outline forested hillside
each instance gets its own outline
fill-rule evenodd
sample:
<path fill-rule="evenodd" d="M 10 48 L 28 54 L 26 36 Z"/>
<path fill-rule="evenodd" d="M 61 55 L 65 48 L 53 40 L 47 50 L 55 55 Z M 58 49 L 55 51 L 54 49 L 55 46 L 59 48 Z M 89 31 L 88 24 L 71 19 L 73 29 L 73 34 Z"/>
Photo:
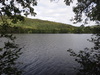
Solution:
<path fill-rule="evenodd" d="M 91 33 L 92 32 L 91 27 L 87 26 L 89 27 L 79 26 L 81 27 L 76 27 L 71 25 L 60 23 L 49 21 L 42 20 L 36 19 L 25 18 L 24 21 L 19 21 L 16 23 L 15 24 L 11 22 L 12 21 L 8 19 L 8 20 L 10 24 L 10 26 L 8 26 L 6 30 L 7 30 L 8 33 Z M 3 30 L 1 25 L 0 28 L 0 32 L 4 31 Z M 0 22 L 1 23 L 2 23 L 1 19 Z"/>

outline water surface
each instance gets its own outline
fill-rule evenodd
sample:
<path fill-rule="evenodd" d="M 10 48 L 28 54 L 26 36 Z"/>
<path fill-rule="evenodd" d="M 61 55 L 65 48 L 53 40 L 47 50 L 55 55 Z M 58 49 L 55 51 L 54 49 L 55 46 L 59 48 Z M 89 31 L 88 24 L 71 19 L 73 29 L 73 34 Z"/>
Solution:
<path fill-rule="evenodd" d="M 92 45 L 91 43 L 86 40 L 91 38 L 91 34 L 17 34 L 19 35 L 15 35 L 17 36 L 17 40 L 16 40 L 18 44 L 20 44 L 21 47 L 25 47 L 22 50 L 23 54 L 21 56 L 18 61 L 22 62 L 24 63 L 19 66 L 19 68 L 20 68 L 25 71 L 24 72 L 23 75 L 59 75 L 63 74 L 68 75 L 75 75 L 76 72 L 77 71 L 72 68 L 74 67 L 78 67 L 78 63 L 73 60 L 75 58 L 71 57 L 70 57 L 69 53 L 66 51 L 70 48 L 74 50 L 76 52 L 80 51 L 78 50 L 82 50 L 86 47 L 91 47 Z"/>

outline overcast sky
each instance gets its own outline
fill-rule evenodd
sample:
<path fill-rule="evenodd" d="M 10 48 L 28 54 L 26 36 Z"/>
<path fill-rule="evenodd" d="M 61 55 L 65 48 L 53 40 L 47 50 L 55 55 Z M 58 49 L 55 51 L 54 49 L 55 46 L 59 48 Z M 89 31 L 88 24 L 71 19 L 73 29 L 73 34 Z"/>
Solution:
<path fill-rule="evenodd" d="M 52 2 L 49 1 L 51 0 L 44 0 L 46 1 L 42 0 L 38 0 L 38 5 L 34 7 L 35 11 L 37 14 L 35 17 L 31 16 L 28 17 L 39 19 L 52 21 L 57 22 L 65 23 L 66 24 L 70 24 L 75 26 L 79 26 L 83 24 L 82 23 L 74 24 L 69 20 L 74 16 L 74 13 L 72 11 L 72 7 L 75 6 L 75 3 L 70 6 L 66 6 L 64 2 L 63 1 L 65 0 L 56 0 Z M 95 25 L 93 24 L 95 23 L 91 22 L 87 25 Z"/>

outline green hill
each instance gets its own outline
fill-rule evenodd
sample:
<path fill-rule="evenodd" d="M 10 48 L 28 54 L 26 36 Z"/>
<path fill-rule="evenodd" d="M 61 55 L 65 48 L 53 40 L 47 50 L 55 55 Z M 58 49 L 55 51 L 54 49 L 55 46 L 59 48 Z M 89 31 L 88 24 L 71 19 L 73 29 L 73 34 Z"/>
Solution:
<path fill-rule="evenodd" d="M 33 19 L 25 18 L 25 20 L 24 21 L 20 21 L 15 24 L 11 24 L 11 26 L 9 28 L 8 33 L 73 33 L 77 27 L 74 26 L 61 23 L 54 22 L 42 20 L 37 19 Z M 10 20 L 9 21 L 10 23 Z"/>
<path fill-rule="evenodd" d="M 9 23 L 11 25 L 5 28 L 6 29 L 2 28 L 1 24 L 2 26 L 2 22 L 0 18 L 0 33 L 3 32 L 4 32 L 4 30 L 9 33 L 90 33 L 94 32 L 93 29 L 94 31 L 94 27 L 96 32 L 96 26 L 98 28 L 96 25 L 92 26 L 86 26 L 88 27 L 83 26 L 77 27 L 70 25 L 62 23 L 55 22 L 43 20 L 36 19 L 24 18 L 24 21 L 18 21 L 18 22 L 14 24 L 15 23 L 12 23 L 10 19 L 7 19 L 7 20 Z M 100 29 L 100 26 L 99 27 Z"/>

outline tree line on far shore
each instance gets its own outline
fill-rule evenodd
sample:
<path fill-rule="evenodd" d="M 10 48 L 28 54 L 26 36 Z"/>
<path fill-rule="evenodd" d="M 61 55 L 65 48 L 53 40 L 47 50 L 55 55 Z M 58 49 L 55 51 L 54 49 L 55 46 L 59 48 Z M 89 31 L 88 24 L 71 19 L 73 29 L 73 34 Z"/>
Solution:
<path fill-rule="evenodd" d="M 14 24 L 14 23 L 9 25 L 8 27 L 7 25 L 7 30 L 6 28 L 7 33 L 93 33 L 93 30 L 98 26 L 86 26 L 86 27 L 83 25 L 79 26 L 81 27 L 76 27 L 74 26 L 61 23 L 54 22 L 41 20 L 35 19 L 33 19 L 25 18 L 25 20 L 21 22 L 20 21 L 16 24 Z M 0 26 L 0 33 L 4 32 L 3 31 L 3 28 L 1 24 Z"/>

